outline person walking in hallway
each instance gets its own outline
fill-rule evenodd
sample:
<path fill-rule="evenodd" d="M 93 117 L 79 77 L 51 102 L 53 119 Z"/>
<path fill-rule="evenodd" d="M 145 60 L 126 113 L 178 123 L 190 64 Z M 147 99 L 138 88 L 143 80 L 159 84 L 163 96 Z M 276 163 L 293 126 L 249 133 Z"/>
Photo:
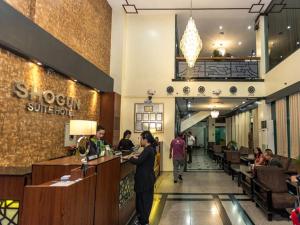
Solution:
<path fill-rule="evenodd" d="M 189 157 L 188 158 L 188 162 L 189 164 L 192 163 L 192 153 L 193 147 L 195 143 L 195 139 L 191 132 L 191 131 L 188 132 L 187 141 L 187 152 Z"/>
<path fill-rule="evenodd" d="M 174 183 L 177 183 L 179 178 L 180 181 L 183 181 L 182 175 L 184 170 L 185 162 L 186 150 L 184 138 L 183 134 L 179 134 L 174 140 L 172 140 L 170 147 L 170 153 L 169 158 L 172 159 L 173 157 L 173 169 Z"/>
<path fill-rule="evenodd" d="M 135 184 L 134 188 L 136 193 L 136 209 L 139 221 L 136 225 L 145 225 L 149 224 L 149 218 L 152 206 L 153 200 L 154 189 L 155 179 L 154 166 L 156 150 L 152 147 L 155 140 L 150 131 L 144 131 L 141 135 L 140 145 L 145 148 L 142 153 L 138 156 L 134 155 L 128 156 L 130 162 L 136 165 Z"/>

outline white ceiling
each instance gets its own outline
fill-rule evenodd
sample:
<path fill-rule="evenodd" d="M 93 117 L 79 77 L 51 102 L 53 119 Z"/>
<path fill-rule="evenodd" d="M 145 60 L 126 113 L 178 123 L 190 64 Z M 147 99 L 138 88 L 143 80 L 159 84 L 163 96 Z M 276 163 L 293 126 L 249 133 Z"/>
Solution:
<path fill-rule="evenodd" d="M 243 7 L 250 8 L 251 4 L 256 4 L 260 2 L 260 0 L 193 0 L 193 7 L 196 8 L 245 8 Z M 189 8 L 191 3 L 191 1 L 187 0 L 128 0 L 128 3 L 136 5 L 137 8 Z M 117 8 L 121 7 L 122 4 L 126 4 L 126 0 L 108 0 L 108 1 L 112 8 Z M 261 0 L 261 4 L 269 5 L 268 4 L 272 1 L 270 0 Z"/>
<path fill-rule="evenodd" d="M 220 48 L 221 44 L 226 51 L 234 56 L 249 56 L 252 50 L 256 51 L 256 38 L 254 28 L 255 20 L 259 13 L 249 13 L 249 9 L 254 4 L 265 4 L 263 10 L 264 11 L 272 0 L 193 0 L 193 8 L 217 8 L 220 10 L 197 10 L 193 11 L 193 18 L 195 19 L 197 27 L 203 43 L 203 48 L 199 56 L 211 56 L 214 49 Z M 155 15 L 169 13 L 176 13 L 178 17 L 177 23 L 178 25 L 178 38 L 181 39 L 191 12 L 185 9 L 190 9 L 190 0 L 128 0 L 128 3 L 135 5 L 138 10 L 138 15 L 148 14 L 146 15 Z M 107 0 L 113 9 L 122 9 L 122 4 L 126 4 L 126 0 Z M 223 30 L 219 30 L 219 26 L 223 26 Z M 220 31 L 224 31 L 224 35 L 220 35 Z M 252 26 L 250 30 L 247 29 L 249 25 Z M 233 10 L 228 8 L 236 8 Z M 246 8 L 244 9 L 236 9 L 238 8 Z M 237 44 L 241 41 L 241 45 Z"/>
<path fill-rule="evenodd" d="M 236 108 L 240 106 L 248 103 L 253 101 L 246 98 L 176 98 L 176 103 L 178 106 L 180 111 L 184 114 L 202 111 L 209 111 L 213 109 L 220 111 L 220 115 L 223 115 L 230 112 Z M 190 107 L 187 107 L 188 102 L 190 102 Z"/>

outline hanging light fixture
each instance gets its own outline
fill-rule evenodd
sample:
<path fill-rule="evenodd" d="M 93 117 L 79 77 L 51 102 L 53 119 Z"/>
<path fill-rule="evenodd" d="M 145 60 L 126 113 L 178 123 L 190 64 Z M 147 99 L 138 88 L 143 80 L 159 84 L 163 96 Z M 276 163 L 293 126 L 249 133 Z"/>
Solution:
<path fill-rule="evenodd" d="M 196 61 L 199 55 L 202 48 L 202 41 L 199 34 L 194 20 L 192 17 L 192 0 L 191 1 L 191 14 L 185 31 L 180 42 L 180 48 L 186 60 L 188 65 L 190 68 L 194 67 Z"/>
<path fill-rule="evenodd" d="M 219 114 L 219 111 L 215 110 L 212 110 L 211 113 L 211 117 L 214 118 L 218 118 Z"/>

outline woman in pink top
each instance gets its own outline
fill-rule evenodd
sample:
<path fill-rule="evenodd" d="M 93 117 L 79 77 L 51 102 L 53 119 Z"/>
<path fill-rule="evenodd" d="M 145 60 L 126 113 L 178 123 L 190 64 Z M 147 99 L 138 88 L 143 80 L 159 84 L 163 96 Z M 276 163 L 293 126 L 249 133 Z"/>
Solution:
<path fill-rule="evenodd" d="M 255 154 L 255 166 L 265 165 L 266 161 L 266 160 L 263 154 L 261 149 L 258 147 L 256 147 Z"/>

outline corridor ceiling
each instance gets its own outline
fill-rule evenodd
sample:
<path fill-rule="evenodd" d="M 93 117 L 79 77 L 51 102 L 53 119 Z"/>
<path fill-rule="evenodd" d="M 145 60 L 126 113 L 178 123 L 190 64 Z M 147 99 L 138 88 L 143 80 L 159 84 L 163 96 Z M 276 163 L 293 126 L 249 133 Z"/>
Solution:
<path fill-rule="evenodd" d="M 244 108 L 252 106 L 255 103 L 256 99 L 238 98 L 199 98 L 195 97 L 197 98 L 176 98 L 176 103 L 182 116 L 186 116 L 186 115 L 195 113 L 201 111 L 210 111 L 213 109 L 220 111 L 220 116 L 226 115 L 227 114 L 233 111 L 238 108 Z"/>

